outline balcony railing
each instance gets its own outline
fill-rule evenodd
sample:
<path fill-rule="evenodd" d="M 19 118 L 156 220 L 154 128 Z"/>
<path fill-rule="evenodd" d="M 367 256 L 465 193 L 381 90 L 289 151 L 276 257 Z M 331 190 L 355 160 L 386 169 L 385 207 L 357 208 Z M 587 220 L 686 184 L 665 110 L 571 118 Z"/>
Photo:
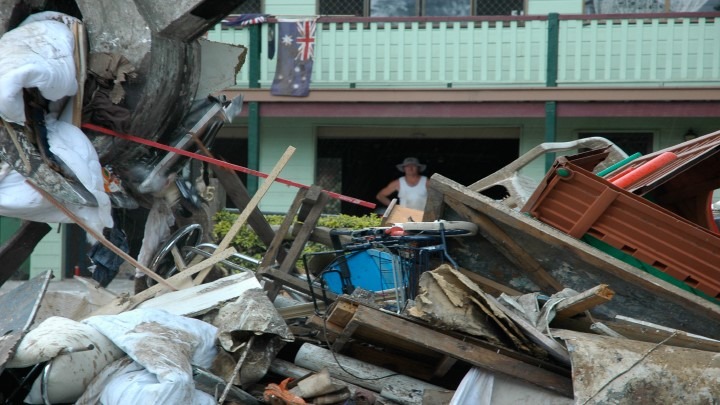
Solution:
<path fill-rule="evenodd" d="M 551 85 L 564 86 L 691 86 L 716 85 L 720 78 L 720 13 L 704 14 L 678 14 L 575 16 L 424 18 L 319 18 L 316 33 L 316 45 L 312 81 L 312 88 L 370 88 L 374 87 L 465 88 L 516 86 L 530 87 Z M 218 26 L 207 35 L 209 40 L 260 47 L 258 82 L 261 88 L 268 88 L 273 81 L 276 59 L 268 59 L 268 30 L 277 26 L 266 24 L 259 27 L 260 34 L 256 46 L 250 43 L 249 29 L 229 29 Z M 249 87 L 249 59 L 238 75 L 237 84 L 239 88 Z"/>

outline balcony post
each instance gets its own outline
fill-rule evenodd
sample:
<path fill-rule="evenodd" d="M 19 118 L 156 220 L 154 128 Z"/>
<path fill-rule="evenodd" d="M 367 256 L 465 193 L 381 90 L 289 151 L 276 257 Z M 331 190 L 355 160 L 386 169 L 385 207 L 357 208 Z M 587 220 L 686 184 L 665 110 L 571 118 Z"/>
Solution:
<path fill-rule="evenodd" d="M 558 62 L 559 34 L 559 15 L 556 13 L 550 13 L 548 16 L 548 38 L 547 40 L 546 87 L 557 87 Z"/>
<path fill-rule="evenodd" d="M 558 60 L 559 38 L 559 13 L 550 13 L 548 16 L 548 25 L 547 54 L 546 87 L 557 87 Z M 557 120 L 557 105 L 556 101 L 547 101 L 545 108 L 545 142 L 556 142 Z M 555 158 L 555 153 L 547 153 L 545 156 L 545 170 L 548 171 L 554 162 Z"/>
<path fill-rule="evenodd" d="M 247 154 L 248 168 L 259 171 L 259 155 L 260 125 L 259 102 L 250 102 L 248 105 L 248 149 Z M 260 72 L 261 28 L 261 24 L 254 24 L 249 26 L 250 41 L 249 48 L 249 88 L 260 88 Z M 247 190 L 250 195 L 254 195 L 258 188 L 258 178 L 254 176 L 247 176 Z"/>
<path fill-rule="evenodd" d="M 557 120 L 557 105 L 556 101 L 549 101 L 545 103 L 545 142 L 556 142 Z M 547 172 L 553 165 L 555 158 L 555 153 L 545 153 L 545 171 Z"/>

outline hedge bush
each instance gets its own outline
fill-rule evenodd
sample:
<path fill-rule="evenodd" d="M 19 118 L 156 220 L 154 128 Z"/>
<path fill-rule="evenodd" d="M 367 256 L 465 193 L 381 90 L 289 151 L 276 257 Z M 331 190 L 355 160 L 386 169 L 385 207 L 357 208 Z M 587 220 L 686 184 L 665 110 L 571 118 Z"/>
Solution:
<path fill-rule="evenodd" d="M 322 216 L 318 221 L 317 226 L 335 229 L 361 229 L 369 227 L 380 227 L 381 217 L 374 214 L 361 216 L 342 215 Z M 245 225 L 241 229 L 232 240 L 231 244 L 238 252 L 259 259 L 263 258 L 266 248 L 257 235 L 249 226 Z M 214 217 L 214 223 L 213 236 L 217 244 L 223 239 L 239 215 L 228 211 L 219 211 Z M 333 250 L 331 248 L 317 243 L 310 242 L 306 244 L 304 253 Z M 265 217 L 270 225 L 279 225 L 284 221 L 284 216 L 280 215 L 266 215 Z M 300 260 L 297 267 L 301 267 Z"/>

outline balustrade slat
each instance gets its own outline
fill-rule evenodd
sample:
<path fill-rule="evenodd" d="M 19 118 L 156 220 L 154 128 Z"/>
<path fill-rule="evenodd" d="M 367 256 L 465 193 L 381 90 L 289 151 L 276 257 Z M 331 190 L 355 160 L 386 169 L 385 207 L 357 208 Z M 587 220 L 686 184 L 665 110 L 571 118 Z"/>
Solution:
<path fill-rule="evenodd" d="M 358 22 L 356 25 L 356 29 L 358 40 L 356 46 L 356 82 L 363 82 L 363 76 L 364 68 L 363 70 L 364 40 L 365 32 L 363 23 Z"/>
<path fill-rule="evenodd" d="M 473 21 L 468 23 L 467 29 L 468 33 L 466 36 L 468 39 L 468 44 L 466 48 L 467 53 L 466 66 L 466 77 L 468 82 L 472 82 L 474 80 L 475 62 L 475 46 L 474 42 L 475 34 L 475 22 Z"/>
<path fill-rule="evenodd" d="M 488 37 L 489 23 L 486 21 L 482 21 L 480 28 L 480 53 L 479 58 L 480 66 L 480 77 L 482 82 L 485 83 L 487 82 L 488 72 L 489 59 L 488 50 Z"/>
<path fill-rule="evenodd" d="M 681 52 L 681 63 L 680 74 L 682 79 L 687 79 L 688 77 L 689 47 L 690 33 L 690 29 L 689 20 L 685 19 L 682 25 L 682 44 L 680 52 Z"/>
<path fill-rule="evenodd" d="M 413 40 L 412 45 L 412 50 L 411 59 L 412 67 L 411 78 L 413 82 L 417 82 L 418 78 L 419 62 L 419 41 L 420 37 L 419 32 L 420 31 L 418 22 L 414 22 L 411 24 L 412 36 Z"/>
<path fill-rule="evenodd" d="M 495 29 L 493 32 L 496 40 L 495 45 L 495 81 L 502 81 L 502 54 L 503 56 L 502 47 L 502 22 L 498 21 L 495 24 Z"/>
<path fill-rule="evenodd" d="M 590 53 L 589 78 L 590 81 L 596 81 L 597 62 L 597 58 L 599 50 L 598 41 L 598 23 L 596 19 L 591 22 L 591 43 L 589 47 Z"/>
<path fill-rule="evenodd" d="M 372 40 L 370 44 L 370 73 L 369 80 L 373 82 L 377 80 L 377 70 L 378 48 L 377 46 L 378 42 L 378 31 L 377 23 L 370 23 L 370 31 Z"/>
<path fill-rule="evenodd" d="M 715 35 L 712 36 L 713 40 L 712 69 L 712 78 L 716 80 L 720 79 L 720 18 L 715 18 L 713 23 L 714 25 L 714 31 Z"/>
<path fill-rule="evenodd" d="M 675 34 L 675 22 L 671 20 L 668 23 L 668 35 L 666 41 L 666 46 L 664 47 L 665 57 L 665 72 L 664 79 L 667 80 L 671 78 L 673 67 L 674 42 Z"/>
<path fill-rule="evenodd" d="M 406 28 L 405 23 L 400 23 L 398 29 L 398 49 L 397 78 L 400 81 L 404 81 L 405 75 L 405 46 L 406 42 L 405 40 Z"/>
<path fill-rule="evenodd" d="M 705 31 L 706 27 L 706 18 L 701 18 L 697 21 L 698 37 L 698 44 L 695 62 L 695 79 L 701 79 L 705 68 L 704 61 L 705 57 L 705 41 L 703 35 Z"/>
<path fill-rule="evenodd" d="M 439 24 L 438 35 L 439 43 L 438 47 L 440 54 L 438 60 L 438 80 L 441 82 L 446 82 L 446 71 L 447 51 L 447 47 L 440 44 L 448 44 L 447 25 L 446 21 Z"/>
<path fill-rule="evenodd" d="M 425 80 L 429 82 L 431 78 L 432 68 L 431 64 L 432 60 L 432 52 L 433 48 L 432 39 L 432 32 L 433 30 L 431 22 L 425 22 L 425 53 L 424 57 L 425 63 Z"/>
<path fill-rule="evenodd" d="M 650 80 L 657 80 L 657 74 L 658 62 L 660 57 L 658 47 L 659 20 L 653 20 L 652 25 L 652 41 L 650 49 L 651 53 L 650 58 L 651 63 L 650 68 Z"/>
<path fill-rule="evenodd" d="M 517 78 L 516 72 L 517 66 L 517 59 L 518 55 L 517 50 L 517 34 L 518 26 L 517 21 L 511 21 L 510 26 L 511 31 L 510 42 L 510 56 L 509 54 L 510 62 L 509 74 L 508 81 L 514 82 Z"/>
<path fill-rule="evenodd" d="M 628 46 L 628 42 L 630 39 L 628 36 L 628 21 L 624 19 L 621 23 L 620 48 L 620 56 L 619 54 L 620 63 L 619 76 L 620 80 L 625 80 L 627 76 L 626 74 L 628 63 L 627 64 L 628 52 L 627 54 Z"/>
<path fill-rule="evenodd" d="M 329 34 L 328 55 L 328 81 L 332 82 L 336 81 L 336 66 L 337 60 L 336 55 L 336 51 L 337 43 L 336 45 L 337 31 L 337 24 L 330 24 L 329 30 L 330 36 Z"/>
<path fill-rule="evenodd" d="M 390 74 L 391 36 L 391 24 L 383 24 L 384 49 L 383 50 L 383 80 L 387 82 L 390 81 Z"/>
<path fill-rule="evenodd" d="M 576 33 L 573 37 L 575 41 L 575 60 L 574 79 L 577 83 L 582 80 L 583 64 L 583 36 L 582 21 L 575 21 L 574 24 Z"/>
<path fill-rule="evenodd" d="M 316 23 L 316 40 L 314 48 L 314 55 L 312 75 L 312 81 L 317 83 L 323 81 L 325 76 L 323 69 L 325 64 L 323 59 L 325 54 L 324 49 L 328 42 L 327 38 L 322 37 L 328 37 L 328 35 L 324 35 L 318 39 L 317 34 L 318 33 L 326 32 L 324 30 L 324 23 Z"/>
<path fill-rule="evenodd" d="M 635 41 L 634 52 L 634 59 L 633 80 L 639 81 L 641 78 L 643 59 L 642 57 L 643 53 L 644 36 L 643 34 L 645 30 L 643 28 L 644 24 L 643 20 L 639 20 L 635 23 L 637 24 L 636 34 L 634 37 Z"/>
<path fill-rule="evenodd" d="M 341 79 L 344 83 L 350 81 L 349 62 L 350 64 L 350 48 L 352 43 L 350 40 L 350 23 L 346 22 L 342 23 L 343 31 L 343 41 L 344 41 L 342 45 L 343 49 L 342 72 Z"/>
<path fill-rule="evenodd" d="M 525 55 L 524 62 L 524 76 L 523 76 L 526 81 L 529 81 L 531 77 L 531 66 L 533 58 L 533 52 L 532 52 L 534 40 L 533 38 L 533 34 L 535 27 L 534 22 L 526 23 L 524 30 L 525 34 L 524 40 L 525 44 L 524 51 Z"/>
<path fill-rule="evenodd" d="M 452 65 L 453 69 L 452 81 L 457 83 L 460 79 L 461 51 L 460 22 L 454 22 L 452 31 L 453 33 L 453 61 L 454 61 Z"/>
<path fill-rule="evenodd" d="M 612 21 L 605 21 L 604 26 L 605 37 L 604 70 L 603 69 L 604 74 L 603 76 L 604 80 L 609 81 L 611 78 L 611 64 L 613 57 L 613 42 Z"/>

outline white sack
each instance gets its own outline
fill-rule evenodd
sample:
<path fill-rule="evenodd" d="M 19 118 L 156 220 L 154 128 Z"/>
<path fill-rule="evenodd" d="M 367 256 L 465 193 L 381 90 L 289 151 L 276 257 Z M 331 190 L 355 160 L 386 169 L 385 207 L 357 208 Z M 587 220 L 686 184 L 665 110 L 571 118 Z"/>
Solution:
<path fill-rule="evenodd" d="M 90 317 L 82 322 L 95 328 L 111 340 L 150 374 L 123 371 L 124 377 L 113 375 L 114 384 L 108 384 L 102 393 L 105 405 L 133 403 L 191 404 L 197 396 L 192 374 L 192 364 L 206 369 L 210 367 L 217 353 L 215 345 L 216 327 L 200 320 L 174 315 L 159 309 L 137 309 L 116 315 L 107 315 Z M 128 402 L 123 393 L 131 393 L 142 394 L 141 402 L 134 401 Z"/>
<path fill-rule="evenodd" d="M 67 205 L 68 209 L 80 218 L 92 229 L 101 235 L 104 227 L 112 227 L 111 202 L 104 189 L 102 170 L 97 153 L 88 137 L 78 128 L 68 123 L 56 120 L 52 115 L 47 115 L 46 122 L 50 151 L 65 163 L 87 190 L 91 192 L 98 202 L 98 207 Z M 4 162 L 4 170 L 0 170 L 0 215 L 39 222 L 50 222 L 69 223 L 74 222 L 49 201 L 45 199 L 33 188 L 25 182 L 25 178 L 17 172 L 8 168 Z M 88 233 L 88 239 L 93 240 Z"/>
<path fill-rule="evenodd" d="M 42 322 L 23 337 L 13 357 L 5 365 L 9 368 L 21 368 L 52 360 L 50 372 L 48 376 L 48 395 L 51 403 L 71 403 L 78 399 L 95 376 L 109 364 L 125 354 L 108 339 L 91 326 L 62 317 L 51 317 Z M 43 404 L 40 386 L 42 378 L 38 376 L 24 402 L 31 404 Z M 58 355 L 62 349 L 87 347 L 93 345 L 93 350 Z"/>
<path fill-rule="evenodd" d="M 65 23 L 50 19 L 60 13 L 40 13 L 40 15 L 32 16 L 18 27 L 7 32 L 0 38 L 0 117 L 10 122 L 25 123 L 25 116 L 22 89 L 37 87 L 44 98 L 53 101 L 76 94 L 78 89 L 75 64 L 73 56 L 74 48 L 74 38 L 71 30 Z M 72 21 L 72 17 L 64 16 L 65 20 Z"/>
<path fill-rule="evenodd" d="M 160 398 L 155 391 L 158 386 L 158 380 L 155 375 L 146 370 L 143 366 L 125 357 L 107 366 L 90 385 L 83 395 L 78 399 L 75 405 L 92 405 L 101 404 L 105 405 L 146 404 L 174 404 L 177 402 L 155 402 Z M 192 399 L 181 404 L 204 405 L 216 405 L 214 397 L 200 390 L 194 390 Z"/>

